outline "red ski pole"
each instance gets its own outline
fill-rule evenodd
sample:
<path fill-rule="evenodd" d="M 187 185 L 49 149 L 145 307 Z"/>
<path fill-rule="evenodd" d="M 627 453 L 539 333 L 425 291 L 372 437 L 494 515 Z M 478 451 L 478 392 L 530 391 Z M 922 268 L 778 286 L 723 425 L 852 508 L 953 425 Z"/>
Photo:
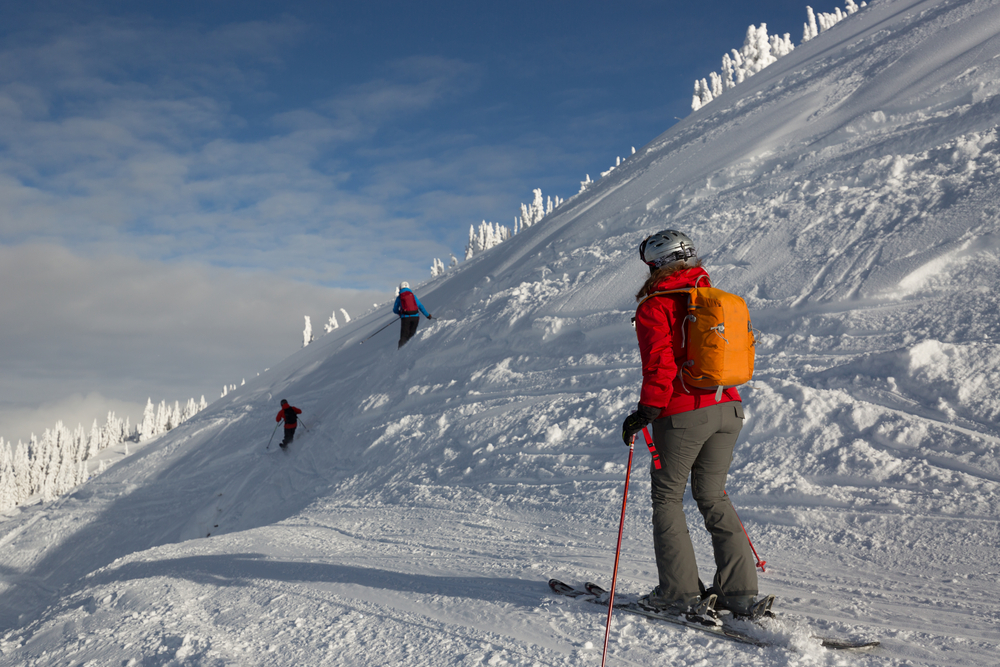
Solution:
<path fill-rule="evenodd" d="M 735 509 L 735 506 L 733 506 L 734 511 L 746 537 L 753 553 L 757 561 L 756 566 L 759 567 L 762 573 L 767 571 L 765 570 L 766 561 L 761 560 L 754 547 L 751 541 L 743 523 Z M 728 498 L 728 493 L 725 492 Z M 730 502 L 732 506 L 731 499 Z"/>
<path fill-rule="evenodd" d="M 632 441 L 629 446 L 629 454 L 623 498 L 621 515 L 612 580 L 609 595 L 609 599 L 608 614 L 604 639 L 602 658 L 602 667 L 605 667 L 614 601 L 617 576 L 623 531 L 626 508 L 630 474 L 633 456 L 635 436 L 633 435 Z"/>

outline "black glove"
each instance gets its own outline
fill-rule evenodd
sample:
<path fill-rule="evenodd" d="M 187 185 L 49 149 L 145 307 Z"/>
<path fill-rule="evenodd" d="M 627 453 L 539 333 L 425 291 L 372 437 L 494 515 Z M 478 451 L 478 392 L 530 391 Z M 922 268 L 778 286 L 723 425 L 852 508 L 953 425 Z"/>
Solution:
<path fill-rule="evenodd" d="M 431 314 L 428 314 L 427 317 L 427 319 L 432 320 L 430 319 L 434 319 L 433 318 Z"/>
<path fill-rule="evenodd" d="M 662 409 L 641 404 L 638 404 L 637 409 L 625 418 L 622 427 L 622 439 L 626 445 L 631 446 L 635 435 L 643 429 L 646 425 L 659 416 Z"/>

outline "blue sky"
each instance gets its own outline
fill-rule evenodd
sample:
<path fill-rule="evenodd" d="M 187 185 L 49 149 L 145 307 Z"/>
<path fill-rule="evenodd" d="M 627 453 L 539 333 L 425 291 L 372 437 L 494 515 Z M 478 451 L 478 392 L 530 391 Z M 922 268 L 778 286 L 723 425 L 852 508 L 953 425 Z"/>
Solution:
<path fill-rule="evenodd" d="M 390 298 L 394 284 L 426 280 L 432 260 L 462 254 L 470 225 L 485 220 L 510 225 L 536 186 L 547 196 L 571 197 L 587 173 L 594 177 L 689 114 L 693 81 L 718 68 L 722 53 L 741 46 L 748 25 L 764 23 L 800 43 L 807 3 L 793 2 L 394 2 L 376 0 L 363 3 L 202 0 L 198 2 L 4 2 L 0 16 L 0 277 L 19 289 L 1 305 L 4 349 L 16 359 L 1 385 L 0 436 L 16 440 L 61 418 L 74 423 L 101 405 L 130 411 L 147 399 L 216 398 L 222 385 L 249 377 L 297 349 L 305 314 L 318 330 L 335 307 L 357 312 Z"/>

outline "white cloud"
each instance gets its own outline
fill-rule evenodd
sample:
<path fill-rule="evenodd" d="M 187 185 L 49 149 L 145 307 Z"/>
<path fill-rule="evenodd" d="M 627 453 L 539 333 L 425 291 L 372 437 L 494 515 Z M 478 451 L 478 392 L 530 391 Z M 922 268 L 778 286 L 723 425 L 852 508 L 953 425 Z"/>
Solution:
<path fill-rule="evenodd" d="M 0 63 L 10 67 L 0 80 L 0 155 L 0 243 L 57 242 L 87 254 L 100 247 L 124 254 L 163 259 L 184 256 L 203 263 L 285 272 L 288 276 L 352 285 L 395 283 L 395 276 L 384 276 L 379 266 L 390 260 L 404 272 L 414 272 L 450 250 L 429 239 L 426 221 L 439 222 L 436 212 L 413 211 L 413 202 L 383 197 L 391 188 L 366 188 L 379 171 L 364 173 L 364 151 L 344 150 L 344 144 L 370 138 L 388 120 L 424 110 L 475 85 L 476 69 L 458 60 L 413 57 L 389 65 L 386 78 L 343 87 L 335 97 L 309 107 L 280 109 L 263 123 L 250 124 L 240 113 L 238 97 L 272 62 L 302 26 L 290 20 L 277 25 L 241 24 L 211 32 L 123 22 L 96 22 L 66 30 L 39 44 L 23 44 L 0 51 Z M 297 242 L 302 234 L 315 236 L 310 243 Z M 249 49 L 247 39 L 261 47 Z"/>
<path fill-rule="evenodd" d="M 18 414 L 31 414 L 36 405 L 59 406 L 73 403 L 73 396 L 92 394 L 127 403 L 198 398 L 203 392 L 210 401 L 217 397 L 223 386 L 255 375 L 300 348 L 303 315 L 323 322 L 336 307 L 357 315 L 368 310 L 373 303 L 387 301 L 391 294 L 319 287 L 261 273 L 218 268 L 192 263 L 166 263 L 112 255 L 90 258 L 77 256 L 55 245 L 0 246 L 0 283 L 10 286 L 0 304 L 0 347 L 5 350 L 5 368 L 0 380 L 0 413 L 5 421 Z M 29 436 L 27 428 L 11 423 L 11 431 L 0 433 L 8 441 Z M 105 416 L 105 407 L 86 421 Z M 56 415 L 53 409 L 45 408 L 44 415 Z"/>
<path fill-rule="evenodd" d="M 8 445 L 16 445 L 18 441 L 28 442 L 31 434 L 41 437 L 46 429 L 52 429 L 60 420 L 67 428 L 74 429 L 82 424 L 88 434 L 95 419 L 101 427 L 107 422 L 108 411 L 114 412 L 116 417 L 123 420 L 127 417 L 133 427 L 141 418 L 146 402 L 131 402 L 110 398 L 96 392 L 85 394 L 72 394 L 52 403 L 45 403 L 37 406 L 12 408 L 0 405 L 0 435 Z M 174 400 L 182 400 L 178 397 L 170 401 L 171 406 Z M 193 397 L 199 401 L 201 395 Z M 180 402 L 183 407 L 186 398 Z M 15 437 L 9 437 L 3 434 L 10 434 Z"/>

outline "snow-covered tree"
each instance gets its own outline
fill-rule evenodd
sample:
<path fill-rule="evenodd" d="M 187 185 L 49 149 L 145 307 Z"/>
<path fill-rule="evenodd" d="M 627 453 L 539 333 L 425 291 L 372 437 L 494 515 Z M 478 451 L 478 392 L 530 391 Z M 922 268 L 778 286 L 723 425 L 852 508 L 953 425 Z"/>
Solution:
<path fill-rule="evenodd" d="M 858 12 L 862 8 L 866 7 L 867 3 L 863 1 L 860 5 L 851 0 L 846 0 L 845 7 L 846 11 L 841 11 L 838 7 L 831 13 L 815 13 L 811 7 L 807 6 L 807 21 L 804 25 L 802 42 L 804 43 L 816 37 L 823 31 L 827 30 L 848 16 Z"/>
<path fill-rule="evenodd" d="M 309 315 L 304 316 L 305 320 L 305 325 L 303 333 L 303 347 L 308 346 L 313 340 L 311 320 Z"/>
<path fill-rule="evenodd" d="M 29 489 L 29 494 L 33 494 L 40 488 L 44 474 L 45 455 L 43 449 L 42 442 L 38 440 L 34 433 L 32 433 L 27 444 L 27 450 L 29 463 L 28 467 Z"/>
<path fill-rule="evenodd" d="M 88 445 L 87 459 L 97 455 L 101 449 L 104 440 L 102 431 L 98 425 L 97 419 L 95 418 L 92 425 Z"/>
<path fill-rule="evenodd" d="M 782 36 L 776 35 L 771 35 L 769 39 L 771 50 L 771 54 L 777 59 L 785 56 L 791 53 L 794 49 L 794 45 L 791 40 L 790 33 L 786 33 Z"/>
<path fill-rule="evenodd" d="M 164 433 L 169 430 L 170 418 L 170 410 L 165 401 L 161 401 L 157 408 L 155 423 L 155 434 L 158 435 Z"/>
<path fill-rule="evenodd" d="M 348 313 L 344 308 L 339 308 L 340 312 L 344 319 L 345 323 L 346 324 L 351 322 L 351 318 Z"/>
<path fill-rule="evenodd" d="M 59 420 L 53 428 L 45 430 L 40 440 L 33 433 L 28 444 L 20 442 L 9 454 L 12 472 L 8 479 L 0 482 L 0 486 L 14 484 L 8 496 L 0 489 L 0 505 L 0 510 L 7 509 L 11 498 L 15 504 L 21 504 L 36 494 L 46 500 L 51 500 L 85 482 L 88 476 L 87 461 L 107 447 L 123 443 L 127 444 L 129 440 L 146 440 L 178 426 L 208 405 L 203 395 L 199 404 L 190 398 L 183 409 L 179 400 L 171 406 L 162 400 L 157 410 L 149 397 L 140 427 L 133 432 L 129 418 L 122 420 L 116 417 L 114 411 L 108 411 L 106 424 L 102 428 L 95 418 L 89 432 L 80 424 L 72 431 Z M 0 438 L 0 450 L 8 448 Z M 0 451 L 0 467 L 4 466 L 2 459 L 4 454 Z"/>
<path fill-rule="evenodd" d="M 168 431 L 180 425 L 183 421 L 181 407 L 179 401 L 175 401 L 172 410 L 168 410 L 168 418 L 167 429 Z"/>
<path fill-rule="evenodd" d="M 712 72 L 707 79 L 696 80 L 692 106 L 693 111 L 700 108 L 728 90 L 741 83 L 747 78 L 752 76 L 776 61 L 779 56 L 787 55 L 794 47 L 788 34 L 781 36 L 768 36 L 766 25 L 762 23 L 759 27 L 752 25 L 748 27 L 742 48 L 722 56 L 722 74 Z"/>
<path fill-rule="evenodd" d="M 694 92 L 691 105 L 692 110 L 696 111 L 713 100 L 714 96 L 711 91 L 711 87 L 707 83 L 706 79 L 696 79 L 694 86 Z M 581 187 L 581 192 L 584 190 Z"/>
<path fill-rule="evenodd" d="M 445 272 L 445 268 L 443 263 L 439 258 L 434 258 L 432 262 L 431 271 L 432 277 L 437 277 L 443 275 Z"/>
<path fill-rule="evenodd" d="M 544 218 L 546 213 L 544 203 L 542 192 L 540 188 L 537 188 L 533 190 L 534 197 L 530 208 L 533 219 L 533 225 L 539 222 Z"/>
<path fill-rule="evenodd" d="M 26 501 L 31 495 L 30 478 L 30 472 L 31 462 L 28 455 L 28 446 L 19 441 L 13 453 L 13 468 L 15 480 L 16 504 L 20 504 Z"/>
<path fill-rule="evenodd" d="M 199 410 L 198 405 L 193 398 L 189 398 L 186 404 L 181 417 L 181 423 L 188 420 L 196 414 Z"/>
<path fill-rule="evenodd" d="M 474 225 L 470 225 L 469 236 L 469 240 L 466 247 L 465 256 L 465 260 L 469 260 L 474 256 L 475 252 L 475 241 L 476 237 Z"/>
<path fill-rule="evenodd" d="M 601 173 L 602 178 L 609 174 L 621 165 L 623 161 L 619 155 L 616 159 L 616 164 L 610 168 L 606 171 Z"/>
<path fill-rule="evenodd" d="M 474 255 L 489 249 L 512 237 L 511 229 L 497 223 L 488 222 L 484 220 L 480 225 L 477 232 L 475 226 L 470 226 L 469 242 L 466 248 L 466 259 L 470 259 Z"/>
<path fill-rule="evenodd" d="M 0 437 L 0 510 L 6 509 L 14 506 L 18 504 L 17 493 L 17 487 L 13 465 L 13 457 L 7 444 Z"/>
<path fill-rule="evenodd" d="M 324 332 L 329 333 L 338 328 L 339 326 L 336 316 L 336 311 L 333 311 L 328 321 L 324 326 Z"/>
<path fill-rule="evenodd" d="M 819 32 L 815 14 L 811 6 L 806 6 L 807 20 L 803 27 L 803 34 L 802 43 L 805 43 L 818 36 Z"/>
<path fill-rule="evenodd" d="M 721 74 L 710 73 L 709 77 L 695 80 L 692 109 L 697 110 L 717 97 L 723 92 L 732 88 L 794 50 L 794 46 L 789 34 L 767 36 L 766 25 L 762 23 L 759 27 L 749 25 L 743 47 L 723 56 Z M 831 13 L 815 13 L 812 7 L 806 6 L 807 20 L 803 27 L 802 43 L 809 41 L 848 16 L 867 6 L 867 2 L 861 2 L 859 6 L 854 0 L 846 0 L 846 11 L 837 8 Z"/>
<path fill-rule="evenodd" d="M 139 432 L 139 441 L 145 441 L 157 435 L 156 409 L 150 396 L 144 409 L 142 420 L 138 428 Z"/>

